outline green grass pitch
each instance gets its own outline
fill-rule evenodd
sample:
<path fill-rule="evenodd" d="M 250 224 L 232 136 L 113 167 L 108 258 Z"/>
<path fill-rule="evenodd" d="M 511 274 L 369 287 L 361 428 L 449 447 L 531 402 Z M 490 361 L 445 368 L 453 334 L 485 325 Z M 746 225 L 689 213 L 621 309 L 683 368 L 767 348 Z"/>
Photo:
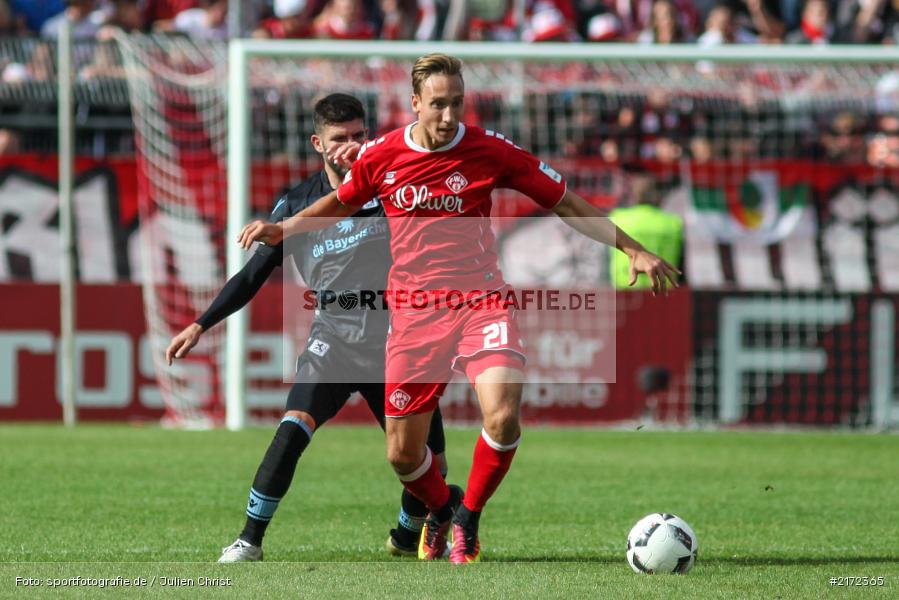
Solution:
<path fill-rule="evenodd" d="M 242 528 L 247 490 L 274 428 L 254 428 L 241 433 L 168 431 L 154 427 L 84 425 L 72 430 L 46 425 L 0 425 L 0 480 L 4 498 L 0 515 L 0 597 L 189 597 L 209 594 L 224 598 L 478 598 L 744 598 L 899 597 L 899 436 L 850 433 L 677 432 L 528 428 L 510 474 L 484 514 L 481 531 L 484 563 L 466 567 L 387 557 L 382 546 L 397 514 L 400 489 L 384 458 L 383 435 L 373 427 L 324 427 L 301 459 L 291 490 L 279 508 L 266 539 L 264 564 L 216 565 L 212 563 Z M 660 510 L 684 517 L 697 532 L 700 546 L 698 565 L 686 576 L 634 575 L 624 561 L 625 536 L 637 518 Z M 473 428 L 448 430 L 449 480 L 464 484 L 477 431 Z M 50 589 L 48 579 L 77 577 L 157 577 L 155 585 L 131 589 L 80 587 Z M 230 587 L 161 587 L 161 578 L 232 578 Z M 883 587 L 830 586 L 830 577 L 884 577 Z M 40 579 L 40 587 L 16 586 L 16 577 Z"/>

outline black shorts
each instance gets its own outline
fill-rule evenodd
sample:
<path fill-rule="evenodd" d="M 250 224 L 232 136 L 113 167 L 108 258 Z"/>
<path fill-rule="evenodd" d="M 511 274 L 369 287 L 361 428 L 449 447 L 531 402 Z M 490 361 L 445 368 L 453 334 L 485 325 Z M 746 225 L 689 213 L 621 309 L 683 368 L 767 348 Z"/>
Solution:
<path fill-rule="evenodd" d="M 317 430 L 337 414 L 353 393 L 359 392 L 365 400 L 369 409 L 383 430 L 385 426 L 384 408 L 385 404 L 385 387 L 383 381 L 383 349 L 367 350 L 353 347 L 314 327 L 306 350 L 298 357 L 296 378 L 287 398 L 286 409 L 306 412 L 314 418 Z M 445 452 L 445 440 L 441 414 L 438 406 L 433 415 L 427 444 L 433 453 L 438 454 Z M 322 354 L 321 346 L 311 347 L 315 341 L 324 342 L 328 349 Z M 355 383 L 346 379 L 356 379 Z"/>

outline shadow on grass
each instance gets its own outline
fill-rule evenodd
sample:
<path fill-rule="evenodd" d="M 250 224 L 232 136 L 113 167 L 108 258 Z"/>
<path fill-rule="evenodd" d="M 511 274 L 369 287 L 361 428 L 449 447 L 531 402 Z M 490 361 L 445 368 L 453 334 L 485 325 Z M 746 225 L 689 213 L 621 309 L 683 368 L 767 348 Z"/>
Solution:
<path fill-rule="evenodd" d="M 899 555 L 878 555 L 815 557 L 754 556 L 704 557 L 700 552 L 699 563 L 705 566 L 757 567 L 772 566 L 831 566 L 836 567 L 850 565 L 899 565 Z M 620 556 L 600 555 L 552 556 L 528 555 L 483 555 L 483 562 L 491 564 L 523 565 L 537 563 L 609 565 L 625 565 L 624 552 Z M 347 564 L 385 566 L 409 566 L 425 564 L 414 558 L 386 560 L 382 557 L 374 557 L 370 560 L 348 560 L 340 556 L 328 556 L 310 560 L 308 556 L 301 557 L 287 553 L 266 561 L 266 564 L 281 564 L 307 565 L 307 571 L 313 571 L 321 567 Z M 4 559 L 0 564 L 0 570 L 22 564 L 56 566 L 91 564 L 125 565 L 130 564 L 170 564 L 221 566 L 209 561 L 123 560 L 65 561 L 25 561 Z"/>
<path fill-rule="evenodd" d="M 763 566 L 767 565 L 780 566 L 798 565 L 817 566 L 831 565 L 836 566 L 850 564 L 854 565 L 867 564 L 896 564 L 899 560 L 899 556 L 877 555 L 863 555 L 858 556 L 808 557 L 795 556 L 791 557 L 738 556 L 730 557 L 713 557 L 709 559 L 703 559 L 703 563 L 714 564 L 724 564 L 740 566 Z"/>
<path fill-rule="evenodd" d="M 699 562 L 705 565 L 722 565 L 756 567 L 761 566 L 791 566 L 795 565 L 812 566 L 828 566 L 878 564 L 899 564 L 899 555 L 892 556 L 886 555 L 839 556 L 828 557 L 740 556 L 724 557 L 720 556 L 704 557 L 700 551 Z M 506 555 L 494 557 L 485 556 L 484 560 L 492 563 L 537 562 L 618 564 L 624 561 L 623 552 L 621 556 L 591 556 L 587 555 L 569 556 Z"/>

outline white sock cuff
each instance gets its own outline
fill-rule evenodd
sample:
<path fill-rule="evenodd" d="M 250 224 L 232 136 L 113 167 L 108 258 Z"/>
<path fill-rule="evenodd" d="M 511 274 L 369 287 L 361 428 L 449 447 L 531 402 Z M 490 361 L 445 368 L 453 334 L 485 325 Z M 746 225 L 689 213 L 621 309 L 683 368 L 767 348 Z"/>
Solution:
<path fill-rule="evenodd" d="M 506 445 L 500 444 L 492 439 L 486 431 L 486 430 L 482 428 L 481 436 L 488 445 L 496 451 L 503 452 L 514 450 L 519 446 L 521 439 L 520 435 L 513 443 Z"/>
<path fill-rule="evenodd" d="M 412 472 L 405 475 L 398 475 L 399 480 L 403 482 L 409 482 L 417 480 L 421 477 L 430 469 L 433 458 L 430 448 L 426 448 L 426 455 L 424 460 L 421 465 Z"/>

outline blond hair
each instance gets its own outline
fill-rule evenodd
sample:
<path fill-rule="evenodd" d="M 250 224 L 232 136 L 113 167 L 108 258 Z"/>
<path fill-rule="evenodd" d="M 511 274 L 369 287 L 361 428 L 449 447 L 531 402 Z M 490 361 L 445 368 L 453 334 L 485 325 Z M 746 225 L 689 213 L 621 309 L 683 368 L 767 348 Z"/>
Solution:
<path fill-rule="evenodd" d="M 411 72 L 413 92 L 416 94 L 421 94 L 421 87 L 426 80 L 432 75 L 439 74 L 450 76 L 459 75 L 461 79 L 462 63 L 460 59 L 445 54 L 437 53 L 434 53 L 422 56 L 416 60 Z"/>

